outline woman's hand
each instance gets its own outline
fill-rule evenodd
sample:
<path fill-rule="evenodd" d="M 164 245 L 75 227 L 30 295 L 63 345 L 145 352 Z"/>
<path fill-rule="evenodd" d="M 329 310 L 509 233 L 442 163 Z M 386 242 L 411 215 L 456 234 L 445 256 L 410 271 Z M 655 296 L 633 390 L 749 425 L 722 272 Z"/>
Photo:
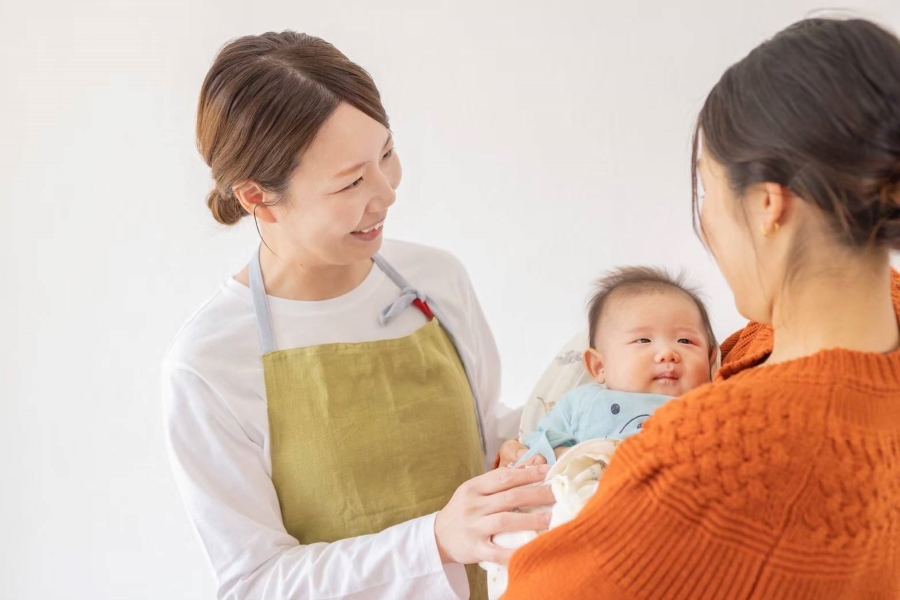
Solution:
<path fill-rule="evenodd" d="M 514 551 L 492 544 L 491 537 L 499 533 L 532 530 L 544 530 L 549 527 L 550 517 L 549 513 L 530 513 L 516 512 L 517 508 L 553 504 L 554 497 L 549 486 L 532 486 L 542 481 L 549 470 L 549 466 L 543 466 L 512 469 L 501 467 L 463 483 L 456 491 L 446 506 L 438 514 L 435 521 L 435 535 L 442 562 L 468 564 L 485 561 L 506 565 Z"/>
<path fill-rule="evenodd" d="M 521 458 L 529 449 L 516 440 L 508 440 L 502 444 L 499 453 L 500 459 L 499 466 L 512 466 L 521 459 Z M 535 466 L 545 464 L 546 460 L 542 455 L 538 455 L 531 458 L 525 465 Z"/>

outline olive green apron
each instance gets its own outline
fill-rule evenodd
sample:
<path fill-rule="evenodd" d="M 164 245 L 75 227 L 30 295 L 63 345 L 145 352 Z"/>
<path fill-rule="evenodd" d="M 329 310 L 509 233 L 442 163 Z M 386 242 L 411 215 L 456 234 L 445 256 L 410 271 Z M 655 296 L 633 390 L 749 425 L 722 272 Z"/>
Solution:
<path fill-rule="evenodd" d="M 383 324 L 413 305 L 421 310 L 430 322 L 408 337 L 361 343 L 339 343 L 277 351 L 258 255 L 251 262 L 251 287 L 262 348 L 271 446 L 272 479 L 276 489 L 286 530 L 302 544 L 326 542 L 379 532 L 394 525 L 443 509 L 459 485 L 484 471 L 484 449 L 480 415 L 465 368 L 448 331 L 441 325 L 438 307 L 409 285 L 381 256 L 375 256 L 375 263 L 400 289 L 399 299 L 380 315 Z M 466 566 L 473 600 L 487 599 L 485 573 L 476 565 Z"/>

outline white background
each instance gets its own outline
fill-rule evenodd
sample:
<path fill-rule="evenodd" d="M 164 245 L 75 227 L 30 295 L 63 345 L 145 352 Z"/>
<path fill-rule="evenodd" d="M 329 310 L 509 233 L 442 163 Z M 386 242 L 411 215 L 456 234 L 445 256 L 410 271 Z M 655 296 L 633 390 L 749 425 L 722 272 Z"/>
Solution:
<path fill-rule="evenodd" d="M 592 1 L 439 3 L 431 2 L 226 1 L 2 2 L 0 25 L 0 195 L 2 218 L 0 466 L 0 599 L 212 599 L 215 588 L 170 476 L 162 442 L 158 363 L 179 327 L 213 291 L 245 262 L 256 238 L 249 222 L 231 231 L 215 224 L 203 203 L 211 182 L 194 144 L 195 105 L 201 82 L 219 46 L 239 35 L 291 28 L 324 37 L 371 72 L 383 93 L 406 173 L 386 234 L 451 249 L 467 264 L 501 349 L 507 403 L 519 404 L 557 348 L 583 325 L 583 307 L 592 279 L 613 265 L 650 264 L 687 269 L 709 298 L 717 334 L 723 337 L 742 325 L 730 293 L 690 227 L 689 138 L 702 99 L 724 70 L 762 40 L 821 5 L 802 0 L 602 2 Z M 900 2 L 843 2 L 895 29 L 900 27 Z"/>

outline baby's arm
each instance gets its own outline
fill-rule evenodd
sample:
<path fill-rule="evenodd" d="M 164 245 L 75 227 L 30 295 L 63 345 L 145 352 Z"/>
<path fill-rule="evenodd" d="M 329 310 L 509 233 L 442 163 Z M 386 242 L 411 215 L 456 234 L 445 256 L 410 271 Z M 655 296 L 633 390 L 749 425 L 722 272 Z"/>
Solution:
<path fill-rule="evenodd" d="M 561 447 L 568 448 L 578 442 L 574 435 L 574 410 L 576 405 L 572 400 L 571 395 L 566 395 L 539 423 L 535 431 L 528 435 L 525 440 L 525 445 L 529 447 L 529 451 L 519 460 L 519 464 L 526 464 L 534 457 L 539 455 L 544 457 L 548 464 L 554 464 L 558 455 L 556 449 Z"/>

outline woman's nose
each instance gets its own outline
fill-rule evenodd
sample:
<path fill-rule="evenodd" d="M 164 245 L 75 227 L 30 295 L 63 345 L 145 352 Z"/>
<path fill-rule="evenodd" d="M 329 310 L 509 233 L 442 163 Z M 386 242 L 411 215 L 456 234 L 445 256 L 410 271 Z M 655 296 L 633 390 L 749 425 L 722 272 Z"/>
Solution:
<path fill-rule="evenodd" d="M 377 176 L 377 186 L 369 203 L 369 212 L 375 213 L 384 211 L 395 203 L 396 199 L 396 192 L 391 184 L 389 179 L 385 173 L 379 170 Z"/>

